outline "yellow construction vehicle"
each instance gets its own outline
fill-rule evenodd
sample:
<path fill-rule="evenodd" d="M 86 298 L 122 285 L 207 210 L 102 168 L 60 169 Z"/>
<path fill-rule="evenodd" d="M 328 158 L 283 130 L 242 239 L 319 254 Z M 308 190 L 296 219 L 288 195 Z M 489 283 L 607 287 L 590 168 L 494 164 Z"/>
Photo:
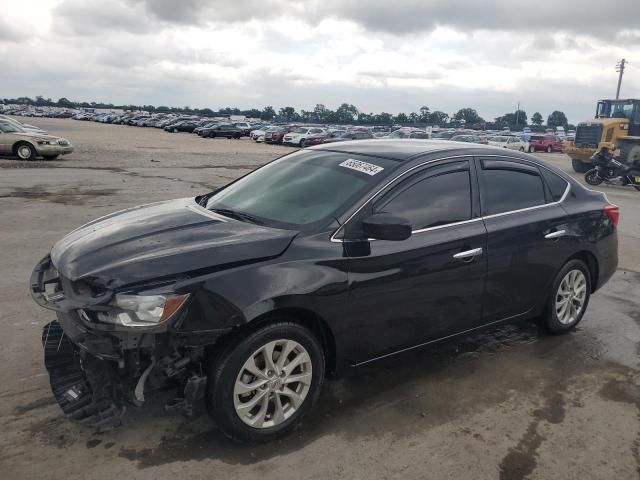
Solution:
<path fill-rule="evenodd" d="M 579 123 L 576 129 L 575 140 L 564 142 L 564 152 L 571 158 L 573 167 L 576 172 L 584 173 L 591 168 L 591 156 L 605 146 L 611 151 L 615 151 L 621 162 L 629 164 L 640 159 L 640 100 L 636 99 L 601 100 L 598 102 L 595 119 Z"/>

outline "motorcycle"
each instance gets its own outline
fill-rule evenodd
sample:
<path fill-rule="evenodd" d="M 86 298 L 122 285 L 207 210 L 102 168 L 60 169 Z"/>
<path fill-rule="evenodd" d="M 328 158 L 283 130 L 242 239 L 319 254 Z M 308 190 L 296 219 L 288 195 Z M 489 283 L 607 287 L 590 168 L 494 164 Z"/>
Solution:
<path fill-rule="evenodd" d="M 590 185 L 599 185 L 605 183 L 610 185 L 631 186 L 640 192 L 640 166 L 637 161 L 632 165 L 627 165 L 622 163 L 615 159 L 612 153 L 608 149 L 604 148 L 592 156 L 594 168 L 586 172 L 584 177 L 586 182 Z"/>

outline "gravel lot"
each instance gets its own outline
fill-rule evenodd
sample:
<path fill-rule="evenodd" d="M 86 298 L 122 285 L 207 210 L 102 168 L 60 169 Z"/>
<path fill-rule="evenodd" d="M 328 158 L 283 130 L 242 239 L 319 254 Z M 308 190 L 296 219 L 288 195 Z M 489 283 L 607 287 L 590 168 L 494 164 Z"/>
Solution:
<path fill-rule="evenodd" d="M 506 327 L 374 364 L 339 380 L 327 381 L 318 408 L 292 436 L 271 445 L 238 447 L 224 440 L 207 416 L 189 420 L 163 413 L 161 401 L 128 413 L 123 427 L 99 436 L 66 420 L 52 398 L 42 360 L 40 329 L 53 316 L 30 300 L 27 284 L 32 267 L 62 235 L 84 222 L 115 210 L 157 200 L 195 195 L 222 184 L 292 149 L 253 143 L 248 140 L 202 139 L 190 134 L 171 134 L 158 130 L 53 119 L 28 119 L 32 123 L 71 140 L 77 151 L 55 162 L 23 162 L 0 158 L 0 296 L 3 333 L 0 339 L 0 468 L 4 478 L 55 479 L 169 478 L 286 479 L 365 478 L 583 479 L 640 478 L 640 228 L 639 193 L 618 188 L 603 187 L 611 201 L 621 206 L 620 239 L 620 270 L 606 287 L 594 296 L 580 329 L 566 336 L 545 337 L 528 323 Z M 546 160 L 568 171 L 571 163 L 562 154 L 541 154 Z"/>

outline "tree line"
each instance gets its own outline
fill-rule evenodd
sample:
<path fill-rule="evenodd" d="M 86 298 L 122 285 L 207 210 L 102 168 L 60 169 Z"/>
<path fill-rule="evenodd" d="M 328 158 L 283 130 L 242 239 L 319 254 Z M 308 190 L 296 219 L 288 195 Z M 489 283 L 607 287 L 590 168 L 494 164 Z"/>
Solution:
<path fill-rule="evenodd" d="M 288 105 L 277 110 L 272 106 L 266 106 L 262 109 L 253 108 L 245 110 L 229 107 L 222 108 L 217 111 L 207 108 L 176 107 L 145 105 L 116 105 L 109 103 L 72 101 L 64 97 L 56 101 L 42 96 L 37 96 L 33 99 L 29 97 L 7 98 L 3 99 L 4 104 L 17 104 L 41 107 L 58 107 L 72 109 L 90 108 L 106 109 L 141 110 L 157 113 L 193 114 L 203 116 L 230 115 L 242 115 L 267 121 L 296 122 L 331 124 L 389 125 L 396 124 L 407 126 L 464 126 L 477 129 L 494 128 L 501 129 L 505 127 L 515 130 L 520 130 L 526 126 L 541 127 L 545 120 L 539 112 L 535 112 L 529 121 L 526 111 L 522 110 L 507 113 L 490 121 L 483 119 L 474 108 L 464 107 L 451 116 L 441 110 L 432 110 L 427 106 L 422 106 L 415 112 L 394 114 L 385 112 L 377 113 L 367 113 L 359 110 L 356 106 L 346 103 L 341 104 L 335 111 L 322 104 L 317 104 L 313 110 L 298 110 Z M 547 118 L 546 126 L 553 128 L 557 126 L 570 127 L 564 112 L 555 110 Z"/>

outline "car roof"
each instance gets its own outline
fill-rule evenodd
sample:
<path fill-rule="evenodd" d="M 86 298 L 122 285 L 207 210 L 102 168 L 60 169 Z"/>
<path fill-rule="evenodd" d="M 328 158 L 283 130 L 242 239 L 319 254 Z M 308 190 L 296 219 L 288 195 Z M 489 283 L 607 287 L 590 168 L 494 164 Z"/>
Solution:
<path fill-rule="evenodd" d="M 505 149 L 479 144 L 471 144 L 467 142 L 461 142 L 445 140 L 393 139 L 367 139 L 365 140 L 357 140 L 336 144 L 325 144 L 311 147 L 306 150 L 324 150 L 352 154 L 356 154 L 381 157 L 399 161 L 409 160 L 432 153 L 446 154 L 487 155 L 506 155 Z M 514 151 L 509 151 L 507 156 L 521 157 L 531 161 L 536 161 L 535 157 Z"/>

